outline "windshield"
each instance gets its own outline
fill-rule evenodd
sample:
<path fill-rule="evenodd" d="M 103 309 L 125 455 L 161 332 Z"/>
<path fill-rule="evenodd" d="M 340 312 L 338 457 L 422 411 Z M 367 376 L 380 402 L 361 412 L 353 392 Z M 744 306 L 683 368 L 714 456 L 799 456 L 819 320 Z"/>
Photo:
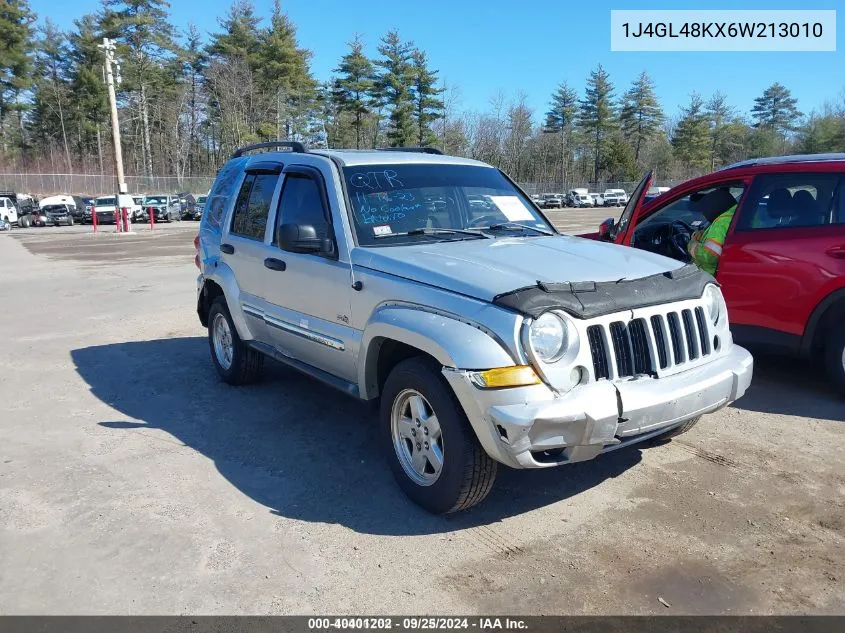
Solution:
<path fill-rule="evenodd" d="M 66 209 L 65 205 L 47 205 L 41 210 L 46 211 L 62 211 L 62 212 L 66 211 Z"/>
<path fill-rule="evenodd" d="M 465 239 L 467 235 L 456 232 L 512 223 L 538 229 L 525 234 L 554 231 L 526 196 L 515 188 L 502 173 L 494 168 L 466 165 L 426 164 L 393 164 L 344 167 L 343 171 L 359 245 L 366 246 L 376 245 L 385 246 L 429 240 Z M 433 229 L 424 233 L 415 233 L 419 229 Z"/>
<path fill-rule="evenodd" d="M 148 196 L 144 198 L 144 204 L 167 204 L 167 196 Z"/>
<path fill-rule="evenodd" d="M 103 198 L 98 198 L 95 202 L 95 206 L 115 206 L 115 197 L 105 197 Z"/>

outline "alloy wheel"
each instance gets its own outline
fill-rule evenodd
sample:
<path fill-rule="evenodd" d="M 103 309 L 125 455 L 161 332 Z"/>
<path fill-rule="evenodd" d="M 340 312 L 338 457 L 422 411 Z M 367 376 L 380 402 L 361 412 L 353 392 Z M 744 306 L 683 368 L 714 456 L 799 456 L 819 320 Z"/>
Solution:
<path fill-rule="evenodd" d="M 435 412 L 425 397 L 416 390 L 406 389 L 399 393 L 394 401 L 391 413 L 391 430 L 394 448 L 399 462 L 407 476 L 418 485 L 429 486 L 435 483 L 439 477 L 443 467 L 444 449 L 441 428 Z"/>

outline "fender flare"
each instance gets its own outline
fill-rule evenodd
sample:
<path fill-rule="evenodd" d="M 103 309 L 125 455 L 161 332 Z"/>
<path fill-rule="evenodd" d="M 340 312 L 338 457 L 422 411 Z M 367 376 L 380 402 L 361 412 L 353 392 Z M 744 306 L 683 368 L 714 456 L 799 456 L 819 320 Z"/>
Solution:
<path fill-rule="evenodd" d="M 213 274 L 203 276 L 203 285 L 197 300 L 201 300 L 205 285 L 209 281 L 216 283 L 222 290 L 233 322 L 239 337 L 243 340 L 250 340 L 254 338 L 244 317 L 239 298 L 240 294 L 239 287 L 235 279 L 234 273 L 230 267 L 221 261 L 213 263 Z"/>
<path fill-rule="evenodd" d="M 482 327 L 459 317 L 420 306 L 405 304 L 392 304 L 377 308 L 364 329 L 358 366 L 359 390 L 363 399 L 372 399 L 378 395 L 378 357 L 382 344 L 389 339 L 411 346 L 429 354 L 445 367 L 460 369 L 485 369 L 509 366 L 517 364 L 505 347 L 493 334 Z"/>
<path fill-rule="evenodd" d="M 838 303 L 845 304 L 845 288 L 840 288 L 833 291 L 820 301 L 813 311 L 809 319 L 801 340 L 800 349 L 802 355 L 807 356 L 811 354 L 813 342 L 818 328 L 823 318 L 827 313 L 829 309 Z"/>

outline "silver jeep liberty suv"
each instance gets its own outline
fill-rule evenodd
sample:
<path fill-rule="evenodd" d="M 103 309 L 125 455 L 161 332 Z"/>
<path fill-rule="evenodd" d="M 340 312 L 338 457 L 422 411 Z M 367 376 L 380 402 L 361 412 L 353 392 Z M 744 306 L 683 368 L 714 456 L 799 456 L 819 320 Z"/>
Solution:
<path fill-rule="evenodd" d="M 640 250 L 558 234 L 528 196 L 498 169 L 476 161 L 444 155 L 430 147 L 364 151 L 308 150 L 296 142 L 270 142 L 239 149 L 220 171 L 208 198 L 197 239 L 198 317 L 207 330 L 212 360 L 223 381 L 237 386 L 257 379 L 268 355 L 362 400 L 380 400 L 380 438 L 399 485 L 411 499 L 435 514 L 465 509 L 483 500 L 491 489 L 499 463 L 515 468 L 544 468 L 581 461 L 655 436 L 668 436 L 687 431 L 701 415 L 721 408 L 743 395 L 752 378 L 752 356 L 732 342 L 724 300 L 715 279 L 691 266 Z M 641 184 L 627 204 L 636 204 L 643 194 Z"/>

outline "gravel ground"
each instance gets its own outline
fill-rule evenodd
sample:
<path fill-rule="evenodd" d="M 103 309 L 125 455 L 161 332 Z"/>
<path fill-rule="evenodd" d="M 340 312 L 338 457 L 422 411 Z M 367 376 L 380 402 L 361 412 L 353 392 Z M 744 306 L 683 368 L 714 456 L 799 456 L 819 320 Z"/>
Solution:
<path fill-rule="evenodd" d="M 2 300 L 0 467 L 0 614 L 357 613 L 485 613 L 560 614 L 845 613 L 845 406 L 810 367 L 788 360 L 757 357 L 755 381 L 745 397 L 673 441 L 614 452 L 592 462 L 546 471 L 503 471 L 485 505 L 445 518 L 427 515 L 404 498 L 375 448 L 374 410 L 271 362 L 263 383 L 237 389 L 219 383 L 211 364 L 205 334 L 196 317 L 192 238 L 196 224 L 182 223 L 124 236 L 79 227 L 0 232 L 0 296 Z M 572 232 L 590 230 L 619 209 L 551 212 L 556 223 Z"/>

